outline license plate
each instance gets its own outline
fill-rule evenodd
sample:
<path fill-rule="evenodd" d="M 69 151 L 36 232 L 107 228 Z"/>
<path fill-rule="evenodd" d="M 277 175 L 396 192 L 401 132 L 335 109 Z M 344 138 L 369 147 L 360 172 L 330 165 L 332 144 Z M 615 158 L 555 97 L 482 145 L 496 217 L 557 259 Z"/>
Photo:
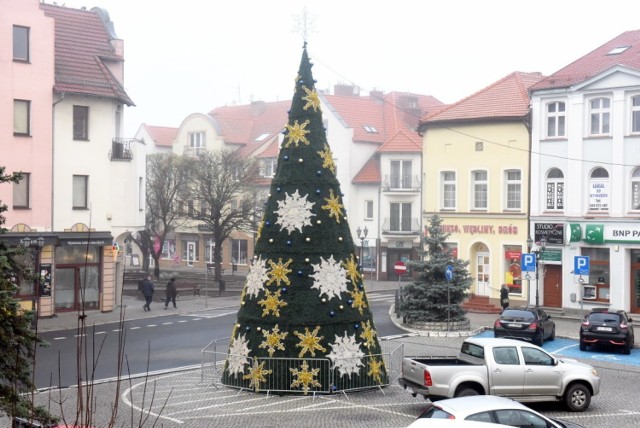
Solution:
<path fill-rule="evenodd" d="M 514 323 L 510 323 L 506 325 L 509 327 L 514 328 L 520 328 L 521 326 L 520 324 Z"/>
<path fill-rule="evenodd" d="M 598 331 L 612 332 L 614 330 L 610 327 L 600 327 L 600 326 L 595 329 Z"/>

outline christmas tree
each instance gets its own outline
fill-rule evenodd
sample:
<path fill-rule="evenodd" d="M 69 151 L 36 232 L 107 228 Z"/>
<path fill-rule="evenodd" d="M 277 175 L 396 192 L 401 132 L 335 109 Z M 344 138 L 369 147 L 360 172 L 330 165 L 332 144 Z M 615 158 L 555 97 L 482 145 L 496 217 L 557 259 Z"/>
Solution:
<path fill-rule="evenodd" d="M 388 384 L 387 375 L 356 255 L 331 151 L 326 138 L 319 97 L 316 91 L 305 43 L 283 141 L 280 148 L 277 168 L 258 233 L 254 256 L 241 297 L 241 305 L 232 334 L 222 379 L 223 384 L 257 390 L 310 393 L 327 393 L 354 388 L 370 388 Z"/>
<path fill-rule="evenodd" d="M 455 258 L 447 246 L 446 241 L 448 234 L 443 234 L 441 229 L 442 219 L 434 215 L 430 220 L 424 240 L 425 248 L 423 261 L 411 262 L 412 271 L 418 274 L 416 279 L 411 283 L 405 286 L 402 291 L 402 299 L 399 310 L 400 315 L 409 323 L 417 321 L 437 322 L 452 321 L 462 321 L 466 319 L 466 313 L 461 305 L 472 282 L 467 268 L 468 261 Z M 445 272 L 449 265 L 452 269 L 451 279 L 446 278 Z"/>

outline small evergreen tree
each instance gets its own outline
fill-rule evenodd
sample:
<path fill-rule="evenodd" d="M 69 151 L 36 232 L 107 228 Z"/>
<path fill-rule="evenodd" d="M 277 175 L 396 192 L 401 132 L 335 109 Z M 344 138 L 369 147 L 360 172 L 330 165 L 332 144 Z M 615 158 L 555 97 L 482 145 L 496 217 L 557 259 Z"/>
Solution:
<path fill-rule="evenodd" d="M 461 306 L 472 280 L 467 269 L 469 262 L 455 258 L 445 244 L 449 234 L 444 234 L 441 229 L 442 219 L 435 215 L 430 218 L 427 234 L 424 238 L 425 249 L 423 253 L 423 261 L 409 263 L 414 272 L 418 272 L 418 278 L 404 287 L 401 294 L 399 313 L 407 322 L 425 321 L 430 322 L 461 321 L 465 320 L 467 314 Z M 450 282 L 445 276 L 446 268 L 450 265 L 453 269 L 453 276 Z"/>

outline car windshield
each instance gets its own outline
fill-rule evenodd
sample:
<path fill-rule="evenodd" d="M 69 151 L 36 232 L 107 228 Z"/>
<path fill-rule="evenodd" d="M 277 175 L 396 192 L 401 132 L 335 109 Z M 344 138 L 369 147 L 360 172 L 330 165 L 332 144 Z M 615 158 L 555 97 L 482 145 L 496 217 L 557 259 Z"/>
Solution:
<path fill-rule="evenodd" d="M 453 415 L 435 406 L 432 406 L 421 414 L 419 418 L 446 419 L 456 419 Z"/>
<path fill-rule="evenodd" d="M 618 314 L 612 313 L 591 313 L 589 316 L 589 321 L 594 322 L 601 322 L 616 323 L 620 322 L 620 317 Z"/>
<path fill-rule="evenodd" d="M 512 310 L 508 309 L 504 311 L 503 311 L 501 315 L 501 318 L 513 319 L 532 320 L 535 318 L 533 313 L 528 311 L 522 310 Z"/>

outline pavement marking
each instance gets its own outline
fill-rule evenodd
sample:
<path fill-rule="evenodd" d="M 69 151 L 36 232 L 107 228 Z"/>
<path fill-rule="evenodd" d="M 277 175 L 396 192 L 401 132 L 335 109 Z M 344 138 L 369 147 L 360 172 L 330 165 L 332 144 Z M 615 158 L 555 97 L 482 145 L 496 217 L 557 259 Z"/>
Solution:
<path fill-rule="evenodd" d="M 68 337 L 55 337 L 57 338 L 53 338 L 53 340 L 63 340 L 67 338 Z"/>
<path fill-rule="evenodd" d="M 121 329 L 114 329 L 111 331 L 115 332 L 119 332 L 123 330 Z"/>
<path fill-rule="evenodd" d="M 171 325 L 174 323 L 172 322 L 164 322 L 166 323 L 162 323 L 162 325 Z"/>
<path fill-rule="evenodd" d="M 185 323 L 189 321 L 190 320 L 179 320 L 178 323 Z"/>
<path fill-rule="evenodd" d="M 142 328 L 138 326 L 137 326 L 135 327 L 131 327 L 130 330 L 134 330 Z"/>
<path fill-rule="evenodd" d="M 107 332 L 105 331 L 99 331 L 101 332 L 97 332 L 93 333 L 96 335 L 101 334 L 107 334 Z"/>
<path fill-rule="evenodd" d="M 156 324 L 150 324 L 146 325 L 146 327 L 155 327 L 158 325 Z"/>

